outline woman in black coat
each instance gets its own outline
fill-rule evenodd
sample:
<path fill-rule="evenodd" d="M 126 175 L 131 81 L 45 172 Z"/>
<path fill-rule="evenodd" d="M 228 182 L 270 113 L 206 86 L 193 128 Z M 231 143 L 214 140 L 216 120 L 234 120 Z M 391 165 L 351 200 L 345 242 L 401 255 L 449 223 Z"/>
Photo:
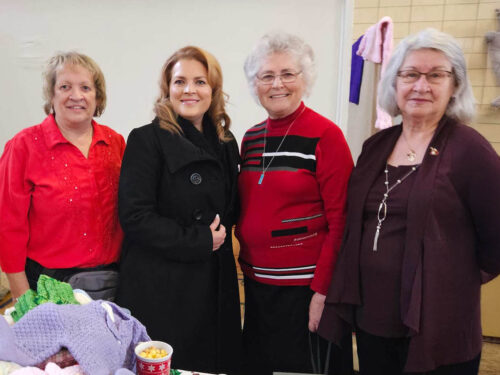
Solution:
<path fill-rule="evenodd" d="M 237 179 L 239 159 L 236 141 L 229 131 L 230 120 L 226 113 L 220 66 L 212 55 L 196 47 L 185 47 L 174 53 L 166 62 L 162 70 L 161 93 L 155 105 L 156 118 L 151 124 L 135 129 L 130 134 L 122 166 L 119 191 L 119 216 L 125 235 L 121 264 L 121 283 L 117 298 L 119 304 L 128 308 L 147 328 L 149 334 L 153 339 L 167 342 L 173 346 L 172 367 L 207 372 L 235 372 L 239 359 L 241 325 L 236 272 L 232 249 L 231 228 L 235 222 L 237 211 Z"/>

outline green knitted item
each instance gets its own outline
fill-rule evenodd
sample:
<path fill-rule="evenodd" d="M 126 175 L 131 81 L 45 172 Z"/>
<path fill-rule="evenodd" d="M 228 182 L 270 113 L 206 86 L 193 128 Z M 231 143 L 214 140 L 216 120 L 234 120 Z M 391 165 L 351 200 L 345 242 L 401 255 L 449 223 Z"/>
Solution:
<path fill-rule="evenodd" d="M 37 294 L 33 290 L 29 289 L 29 290 L 19 297 L 15 305 L 15 311 L 12 312 L 11 316 L 16 323 L 26 312 L 32 309 L 37 306 L 36 298 Z"/>
<path fill-rule="evenodd" d="M 37 292 L 30 289 L 20 297 L 15 305 L 15 311 L 13 311 L 11 315 L 14 321 L 16 322 L 30 310 L 43 303 L 50 302 L 57 304 L 78 304 L 78 301 L 75 299 L 71 285 L 57 280 L 45 275 L 40 275 L 37 284 Z"/>
<path fill-rule="evenodd" d="M 78 304 L 74 296 L 72 287 L 69 283 L 61 282 L 45 275 L 41 275 L 37 283 L 37 289 L 38 295 L 37 300 L 38 304 L 48 302 L 52 302 L 58 304 Z"/>

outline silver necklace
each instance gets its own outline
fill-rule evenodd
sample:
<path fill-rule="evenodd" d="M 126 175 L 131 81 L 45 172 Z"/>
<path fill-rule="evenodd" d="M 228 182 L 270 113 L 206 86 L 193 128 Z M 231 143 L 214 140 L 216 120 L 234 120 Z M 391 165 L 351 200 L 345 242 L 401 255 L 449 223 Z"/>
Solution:
<path fill-rule="evenodd" d="M 379 236 L 383 221 L 387 218 L 387 204 L 386 202 L 388 198 L 389 194 L 393 189 L 399 185 L 408 177 L 417 170 L 420 165 L 413 166 L 410 171 L 406 173 L 403 177 L 399 179 L 389 188 L 388 173 L 388 166 L 387 162 L 384 170 L 385 176 L 385 181 L 384 183 L 386 188 L 386 192 L 384 193 L 383 198 L 379 206 L 377 214 L 377 218 L 378 222 L 375 234 L 373 247 L 373 251 L 377 251 L 377 245 Z"/>
<path fill-rule="evenodd" d="M 276 155 L 280 149 L 292 126 L 295 122 L 301 115 L 304 111 L 306 107 L 304 107 L 297 117 L 292 121 L 285 133 L 276 150 L 275 149 L 275 154 L 274 154 L 266 167 L 264 165 L 264 156 L 266 148 L 267 140 L 268 125 L 266 125 L 266 129 L 264 135 L 264 144 L 262 156 L 262 170 L 258 183 L 260 185 L 262 184 L 265 174 L 273 161 Z"/>

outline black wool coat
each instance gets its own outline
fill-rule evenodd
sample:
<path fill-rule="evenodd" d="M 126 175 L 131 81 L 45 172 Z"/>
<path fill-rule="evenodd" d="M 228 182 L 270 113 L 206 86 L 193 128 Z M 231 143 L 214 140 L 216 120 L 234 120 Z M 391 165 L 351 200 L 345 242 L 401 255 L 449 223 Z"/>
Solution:
<path fill-rule="evenodd" d="M 241 322 L 236 272 L 232 249 L 231 229 L 235 222 L 238 209 L 237 182 L 239 155 L 236 141 L 220 142 L 211 123 L 204 118 L 204 135 L 189 122 L 179 117 L 183 135 L 176 135 L 159 127 L 157 120 L 150 124 L 133 130 L 129 136 L 122 165 L 119 189 L 119 216 L 125 235 L 120 267 L 121 279 L 116 302 L 130 309 L 133 315 L 143 323 L 152 339 L 167 342 L 173 346 L 172 368 L 215 373 L 222 372 L 233 373 L 239 362 Z M 209 226 L 218 213 L 227 232 L 225 243 L 216 251 L 212 251 L 212 236 Z"/>

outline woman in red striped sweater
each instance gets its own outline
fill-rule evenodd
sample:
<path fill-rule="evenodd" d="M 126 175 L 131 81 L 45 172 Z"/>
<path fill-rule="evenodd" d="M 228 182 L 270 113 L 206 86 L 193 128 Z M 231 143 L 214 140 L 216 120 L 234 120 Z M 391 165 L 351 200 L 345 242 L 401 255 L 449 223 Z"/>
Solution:
<path fill-rule="evenodd" d="M 311 360 L 308 348 L 325 352 L 327 345 L 315 334 L 344 228 L 346 187 L 353 164 L 351 155 L 341 130 L 334 123 L 305 106 L 301 99 L 309 93 L 314 80 L 314 57 L 311 47 L 295 36 L 283 33 L 276 33 L 263 36 L 245 63 L 245 71 L 252 93 L 268 113 L 269 118 L 247 130 L 241 146 L 242 162 L 239 184 L 241 204 L 241 214 L 236 233 L 241 245 L 240 262 L 245 278 L 245 294 L 246 298 L 244 332 L 245 367 L 250 374 L 266 374 L 276 371 L 310 372 L 318 370 Z M 343 362 L 337 358 L 335 374 L 350 373 L 352 369 L 350 351 Z M 332 357 L 342 357 L 337 348 Z"/>

